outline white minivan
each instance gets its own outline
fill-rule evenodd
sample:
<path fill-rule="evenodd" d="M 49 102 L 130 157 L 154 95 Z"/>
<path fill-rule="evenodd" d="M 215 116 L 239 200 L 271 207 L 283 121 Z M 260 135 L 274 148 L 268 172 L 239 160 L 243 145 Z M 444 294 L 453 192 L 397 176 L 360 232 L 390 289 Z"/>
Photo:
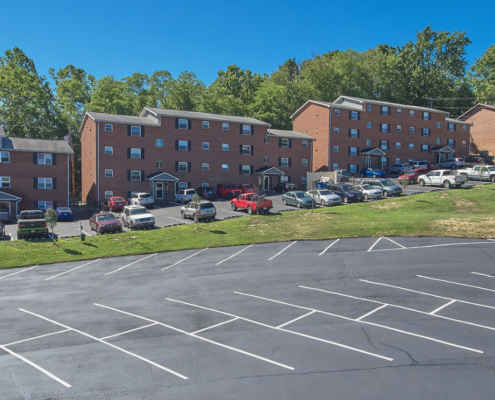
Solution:
<path fill-rule="evenodd" d="M 183 204 L 192 201 L 193 197 L 197 193 L 195 189 L 182 189 L 178 190 L 175 196 L 175 202 L 180 202 Z"/>

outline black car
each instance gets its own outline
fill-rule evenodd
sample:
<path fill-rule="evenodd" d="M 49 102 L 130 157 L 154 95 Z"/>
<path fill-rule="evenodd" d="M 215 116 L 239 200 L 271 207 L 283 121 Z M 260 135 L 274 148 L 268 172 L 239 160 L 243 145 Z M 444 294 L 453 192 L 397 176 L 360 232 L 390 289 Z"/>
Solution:
<path fill-rule="evenodd" d="M 343 203 L 349 203 L 361 201 L 363 200 L 363 193 L 354 186 L 349 184 L 331 184 L 326 187 L 337 195 L 341 197 Z"/>
<path fill-rule="evenodd" d="M 5 225 L 4 223 L 0 221 L 0 240 L 4 240 L 5 238 L 6 233 L 5 232 Z"/>
<path fill-rule="evenodd" d="M 298 189 L 297 188 L 297 186 L 292 183 L 287 182 L 281 183 L 283 182 L 279 183 L 274 187 L 274 192 L 277 193 L 284 193 Z"/>
<path fill-rule="evenodd" d="M 210 186 L 205 186 L 207 187 L 198 187 L 196 190 L 197 194 L 202 198 L 210 200 L 216 200 L 216 192 L 214 188 Z"/>

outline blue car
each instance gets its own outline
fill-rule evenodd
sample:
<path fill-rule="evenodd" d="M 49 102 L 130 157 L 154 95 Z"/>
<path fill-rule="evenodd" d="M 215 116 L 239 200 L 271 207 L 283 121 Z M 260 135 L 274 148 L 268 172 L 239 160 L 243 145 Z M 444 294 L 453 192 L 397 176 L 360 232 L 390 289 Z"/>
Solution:
<path fill-rule="evenodd" d="M 74 221 L 73 213 L 72 212 L 70 208 L 66 207 L 59 207 L 56 209 L 57 221 L 66 220 Z"/>
<path fill-rule="evenodd" d="M 381 178 L 385 177 L 385 172 L 376 168 L 369 168 L 365 169 L 362 169 L 360 173 L 361 177 Z"/>

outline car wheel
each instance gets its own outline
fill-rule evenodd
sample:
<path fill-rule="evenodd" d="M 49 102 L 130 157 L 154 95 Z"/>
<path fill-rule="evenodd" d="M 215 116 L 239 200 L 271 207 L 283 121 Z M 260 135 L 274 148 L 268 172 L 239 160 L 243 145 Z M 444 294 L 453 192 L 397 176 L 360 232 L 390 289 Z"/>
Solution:
<path fill-rule="evenodd" d="M 401 170 L 400 170 L 398 174 L 401 175 L 405 172 Z"/>
<path fill-rule="evenodd" d="M 368 194 L 365 193 L 363 197 L 364 200 L 368 200 L 369 198 Z"/>
<path fill-rule="evenodd" d="M 349 200 L 348 199 L 347 197 L 344 197 L 342 201 L 344 201 L 342 202 L 347 204 Z"/>
<path fill-rule="evenodd" d="M 451 183 L 449 181 L 445 181 L 443 184 L 444 188 L 446 189 L 450 189 L 451 187 Z"/>
<path fill-rule="evenodd" d="M 458 167 L 454 164 L 452 164 L 451 167 L 452 170 L 454 170 Z"/>
<path fill-rule="evenodd" d="M 186 218 L 185 213 L 184 211 L 181 211 L 181 215 L 182 219 L 185 219 Z"/>
<path fill-rule="evenodd" d="M 424 180 L 420 179 L 418 182 L 420 186 L 423 186 L 421 187 L 425 186 L 425 184 Z"/>
<path fill-rule="evenodd" d="M 98 229 L 96 231 L 97 235 L 101 234 L 101 232 L 100 228 L 96 228 Z"/>
<path fill-rule="evenodd" d="M 325 206 L 325 202 L 323 199 L 320 204 L 321 206 Z"/>
<path fill-rule="evenodd" d="M 251 206 L 248 206 L 248 213 L 249 215 L 253 215 L 253 211 Z"/>
<path fill-rule="evenodd" d="M 296 206 L 297 208 L 301 208 L 301 203 L 299 202 L 297 202 Z"/>
<path fill-rule="evenodd" d="M 184 198 L 182 198 L 181 201 L 182 204 L 184 204 Z"/>
<path fill-rule="evenodd" d="M 231 202 L 231 207 L 232 211 L 236 211 L 237 210 L 237 206 L 236 208 L 235 203 Z"/>
<path fill-rule="evenodd" d="M 391 170 L 389 169 L 385 172 L 387 172 L 387 174 L 391 174 Z"/>
<path fill-rule="evenodd" d="M 388 191 L 384 191 L 383 194 L 384 197 L 388 197 Z"/>
<path fill-rule="evenodd" d="M 21 235 L 18 231 L 17 236 L 17 240 L 22 240 L 23 238 L 22 233 Z"/>
<path fill-rule="evenodd" d="M 414 184 L 415 182 L 413 178 L 412 177 L 409 181 L 409 184 Z"/>
<path fill-rule="evenodd" d="M 287 205 L 287 202 L 284 198 L 283 200 L 283 204 L 286 205 Z"/>

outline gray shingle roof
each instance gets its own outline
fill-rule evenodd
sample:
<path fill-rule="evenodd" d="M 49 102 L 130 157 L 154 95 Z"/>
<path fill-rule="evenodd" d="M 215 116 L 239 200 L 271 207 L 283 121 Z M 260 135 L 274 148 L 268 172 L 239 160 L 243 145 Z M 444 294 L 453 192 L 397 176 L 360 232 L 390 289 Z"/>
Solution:
<path fill-rule="evenodd" d="M 196 119 L 214 121 L 226 122 L 239 123 L 249 125 L 259 125 L 270 126 L 271 124 L 249 117 L 235 116 L 231 116 L 207 113 L 202 112 L 188 111 L 146 107 L 141 114 L 142 115 L 147 110 L 152 112 L 161 116 L 182 118 L 189 119 Z"/>
<path fill-rule="evenodd" d="M 21 151 L 44 152 L 53 153 L 73 153 L 73 151 L 69 145 L 65 140 L 49 140 L 25 138 L 9 137 L 1 137 L 0 140 L 2 140 L 2 150 Z"/>
<path fill-rule="evenodd" d="M 2 125 L 0 125 L 0 136 L 5 136 L 5 134 L 4 129 Z"/>
<path fill-rule="evenodd" d="M 86 114 L 95 121 L 104 122 L 110 122 L 129 124 L 150 125 L 157 126 L 160 124 L 156 118 L 150 117 L 133 116 L 125 115 L 111 114 L 91 112 L 87 112 Z"/>
<path fill-rule="evenodd" d="M 311 140 L 316 140 L 316 139 L 302 133 L 296 131 L 280 130 L 274 129 L 270 129 L 270 136 L 285 138 Z"/>
<path fill-rule="evenodd" d="M 444 120 L 448 123 L 451 123 L 465 125 L 469 125 L 473 126 L 475 124 L 473 123 L 456 119 L 447 118 Z"/>
<path fill-rule="evenodd" d="M 449 112 L 434 109 L 430 108 L 416 106 L 382 101 L 367 99 L 348 96 L 341 96 L 335 100 L 335 103 L 342 100 L 346 99 L 350 99 L 355 101 L 364 102 L 371 104 L 384 105 L 384 106 L 395 107 L 414 110 L 429 112 L 433 112 L 445 114 L 449 114 Z M 334 104 L 333 102 L 329 104 Z"/>

